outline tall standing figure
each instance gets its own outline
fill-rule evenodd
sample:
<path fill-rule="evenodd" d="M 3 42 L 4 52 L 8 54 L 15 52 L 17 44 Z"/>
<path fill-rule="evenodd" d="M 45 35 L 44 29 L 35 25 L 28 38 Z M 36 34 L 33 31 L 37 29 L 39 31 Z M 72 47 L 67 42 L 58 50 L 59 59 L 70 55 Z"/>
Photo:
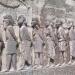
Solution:
<path fill-rule="evenodd" d="M 63 65 L 69 60 L 67 57 L 68 56 L 68 53 L 67 52 L 69 52 L 69 32 L 67 26 L 66 27 L 64 23 L 60 22 L 60 26 L 58 30 L 59 36 L 58 38 L 59 38 L 59 48 L 60 50 L 59 50 L 59 53 L 60 53 L 60 64 L 63 64 Z M 67 58 L 67 59 L 66 58 Z M 64 63 L 64 64 L 63 63 Z"/>
<path fill-rule="evenodd" d="M 44 42 L 43 44 L 44 40 L 43 34 L 43 30 L 40 26 L 39 23 L 38 18 L 34 18 L 32 19 L 33 33 L 33 41 L 34 53 L 35 59 L 34 60 L 34 64 L 37 65 L 33 67 L 35 68 L 39 67 L 38 68 L 42 66 L 43 62 L 42 63 L 43 59 L 43 48 Z"/>
<path fill-rule="evenodd" d="M 51 24 L 47 26 L 46 29 L 47 33 L 46 31 L 46 36 L 47 44 L 46 42 L 47 46 L 46 44 L 47 49 L 48 53 L 47 51 L 48 59 L 48 66 L 54 63 L 55 53 L 55 49 L 54 38 L 53 25 L 54 24 Z"/>
<path fill-rule="evenodd" d="M 59 45 L 58 32 L 59 26 L 59 22 L 57 22 L 58 20 L 57 18 L 56 21 L 54 23 L 54 38 L 55 50 L 55 58 L 54 62 L 55 60 L 55 65 L 58 66 L 59 64 L 59 55 L 60 57 L 59 52 Z"/>
<path fill-rule="evenodd" d="M 16 69 L 16 57 L 17 55 L 16 52 L 17 54 L 16 49 L 17 39 L 16 38 L 13 27 L 14 22 L 11 15 L 5 15 L 4 18 L 3 22 L 4 26 L 4 28 L 6 36 L 7 47 L 6 48 L 6 68 L 8 68 L 4 71 L 9 71 L 11 67 L 11 63 L 14 69 L 15 71 Z"/>
<path fill-rule="evenodd" d="M 73 22 L 69 32 L 70 40 L 70 63 L 69 63 L 70 65 L 73 61 L 75 64 L 75 26 Z"/>
<path fill-rule="evenodd" d="M 20 58 L 20 65 L 18 69 L 19 70 L 27 69 L 31 64 L 31 40 L 28 30 L 26 20 L 26 18 L 22 15 L 21 14 L 18 18 L 18 24 L 20 28 L 20 34 L 19 32 L 20 42 L 20 55 L 21 53 Z"/>
<path fill-rule="evenodd" d="M 2 54 L 3 50 L 5 47 L 5 46 L 2 35 L 3 31 L 2 33 L 2 27 L 0 25 L 0 71 L 2 68 Z"/>

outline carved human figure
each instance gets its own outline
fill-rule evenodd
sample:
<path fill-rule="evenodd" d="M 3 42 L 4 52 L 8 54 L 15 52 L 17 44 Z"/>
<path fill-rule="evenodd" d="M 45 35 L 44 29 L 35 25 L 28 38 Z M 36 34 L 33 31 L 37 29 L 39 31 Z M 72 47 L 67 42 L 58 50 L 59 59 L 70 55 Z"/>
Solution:
<path fill-rule="evenodd" d="M 72 21 L 72 25 L 69 32 L 70 40 L 70 63 L 71 61 L 70 65 L 74 60 L 75 62 L 75 26 L 73 22 Z"/>
<path fill-rule="evenodd" d="M 36 66 L 37 67 L 41 67 L 43 63 L 42 61 L 43 59 L 43 44 L 44 46 L 43 41 L 44 43 L 43 31 L 39 24 L 38 18 L 34 18 L 32 19 L 33 33 L 33 43 L 34 51 L 35 59 L 34 63 Z"/>
<path fill-rule="evenodd" d="M 66 59 L 68 55 L 67 54 L 69 47 L 69 32 L 67 26 L 64 25 L 66 24 L 63 24 L 62 20 L 60 23 L 60 26 L 58 30 L 58 34 L 59 38 L 58 36 L 59 40 L 59 47 L 60 59 L 60 64 L 66 63 L 67 61 L 67 59 Z"/>
<path fill-rule="evenodd" d="M 3 31 L 2 33 L 2 27 L 0 25 L 0 72 L 2 68 L 2 52 L 5 47 L 4 42 L 2 36 Z"/>
<path fill-rule="evenodd" d="M 54 30 L 53 23 L 48 24 L 50 25 L 46 25 L 46 31 L 45 29 L 46 37 L 46 46 L 48 58 L 48 66 L 52 65 L 54 63 L 55 55 L 55 50 L 54 37 Z"/>
<path fill-rule="evenodd" d="M 20 53 L 20 48 L 19 44 L 20 40 L 19 35 L 19 27 L 17 23 L 18 22 L 16 22 L 13 27 L 14 29 L 15 34 L 17 38 L 18 44 L 17 45 L 17 68 L 19 64 L 18 63 L 19 63 Z"/>
<path fill-rule="evenodd" d="M 11 63 L 14 69 L 15 71 L 16 69 L 16 56 L 17 56 L 16 52 L 17 54 L 16 49 L 17 39 L 16 38 L 13 27 L 14 22 L 11 15 L 5 15 L 4 18 L 3 23 L 6 36 L 6 40 L 7 44 L 6 47 L 7 45 L 6 50 L 6 68 L 8 68 L 4 71 L 9 71 L 11 67 Z"/>
<path fill-rule="evenodd" d="M 20 57 L 19 61 L 20 59 L 20 64 L 18 70 L 22 70 L 27 68 L 26 67 L 28 68 L 31 64 L 31 40 L 28 30 L 27 26 L 26 19 L 23 15 L 20 15 L 18 18 L 18 24 L 20 28 L 20 34 L 19 32 L 20 42 Z"/>
<path fill-rule="evenodd" d="M 56 21 L 58 20 L 57 18 L 54 22 L 54 32 L 53 30 L 54 34 L 54 38 L 55 50 L 55 65 L 57 65 L 58 66 L 60 62 L 59 59 L 59 55 L 60 57 L 59 52 L 59 45 L 58 32 L 59 26 L 59 22 Z"/>

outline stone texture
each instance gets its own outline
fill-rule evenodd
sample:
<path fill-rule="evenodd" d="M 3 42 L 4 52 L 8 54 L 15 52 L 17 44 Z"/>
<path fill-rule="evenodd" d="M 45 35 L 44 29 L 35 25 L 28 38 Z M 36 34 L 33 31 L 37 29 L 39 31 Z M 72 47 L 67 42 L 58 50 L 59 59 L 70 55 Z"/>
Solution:
<path fill-rule="evenodd" d="M 56 67 L 51 68 L 47 68 L 43 69 L 45 68 L 34 70 L 30 70 L 26 71 L 28 70 L 16 71 L 4 72 L 0 72 L 0 75 L 75 75 L 75 65 L 73 65 L 69 66 L 71 65 L 67 65 L 62 67 L 58 67 L 54 68 Z"/>

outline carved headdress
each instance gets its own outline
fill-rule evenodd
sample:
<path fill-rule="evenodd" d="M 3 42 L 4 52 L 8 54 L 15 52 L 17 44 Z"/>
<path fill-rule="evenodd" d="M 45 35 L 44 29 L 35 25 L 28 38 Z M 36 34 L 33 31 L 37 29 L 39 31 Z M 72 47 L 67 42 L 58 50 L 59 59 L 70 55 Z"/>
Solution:
<path fill-rule="evenodd" d="M 40 28 L 40 25 L 39 20 L 36 16 L 35 18 L 32 18 L 32 24 L 33 22 L 32 27 L 35 28 L 37 24 Z"/>
<path fill-rule="evenodd" d="M 10 20 L 9 21 L 9 25 L 14 25 L 14 20 L 11 15 L 7 15 L 3 16 L 3 21 L 6 19 Z"/>

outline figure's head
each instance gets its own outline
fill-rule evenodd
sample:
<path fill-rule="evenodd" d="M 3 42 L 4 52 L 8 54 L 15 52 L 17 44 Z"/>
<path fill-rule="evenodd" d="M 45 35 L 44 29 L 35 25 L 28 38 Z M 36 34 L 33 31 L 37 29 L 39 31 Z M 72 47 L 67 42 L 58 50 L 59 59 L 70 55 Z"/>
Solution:
<path fill-rule="evenodd" d="M 45 19 L 45 25 L 48 26 L 50 25 L 51 19 L 54 17 L 50 15 L 47 15 Z"/>
<path fill-rule="evenodd" d="M 14 21 L 11 15 L 7 15 L 3 16 L 3 22 L 4 28 L 5 28 L 10 25 L 13 26 L 14 25 Z"/>
<path fill-rule="evenodd" d="M 21 27 L 23 24 L 23 22 L 26 26 L 27 25 L 26 21 L 26 17 L 25 19 L 24 15 L 21 15 L 19 16 L 17 21 L 19 26 Z"/>
<path fill-rule="evenodd" d="M 40 26 L 38 18 L 32 18 L 32 22 L 31 23 L 33 28 L 37 28 L 37 30 Z"/>
<path fill-rule="evenodd" d="M 69 18 L 67 20 L 67 25 L 70 27 L 74 25 L 74 20 Z"/>
<path fill-rule="evenodd" d="M 63 21 L 58 19 L 56 21 L 56 27 L 57 29 L 61 26 L 63 25 Z"/>

